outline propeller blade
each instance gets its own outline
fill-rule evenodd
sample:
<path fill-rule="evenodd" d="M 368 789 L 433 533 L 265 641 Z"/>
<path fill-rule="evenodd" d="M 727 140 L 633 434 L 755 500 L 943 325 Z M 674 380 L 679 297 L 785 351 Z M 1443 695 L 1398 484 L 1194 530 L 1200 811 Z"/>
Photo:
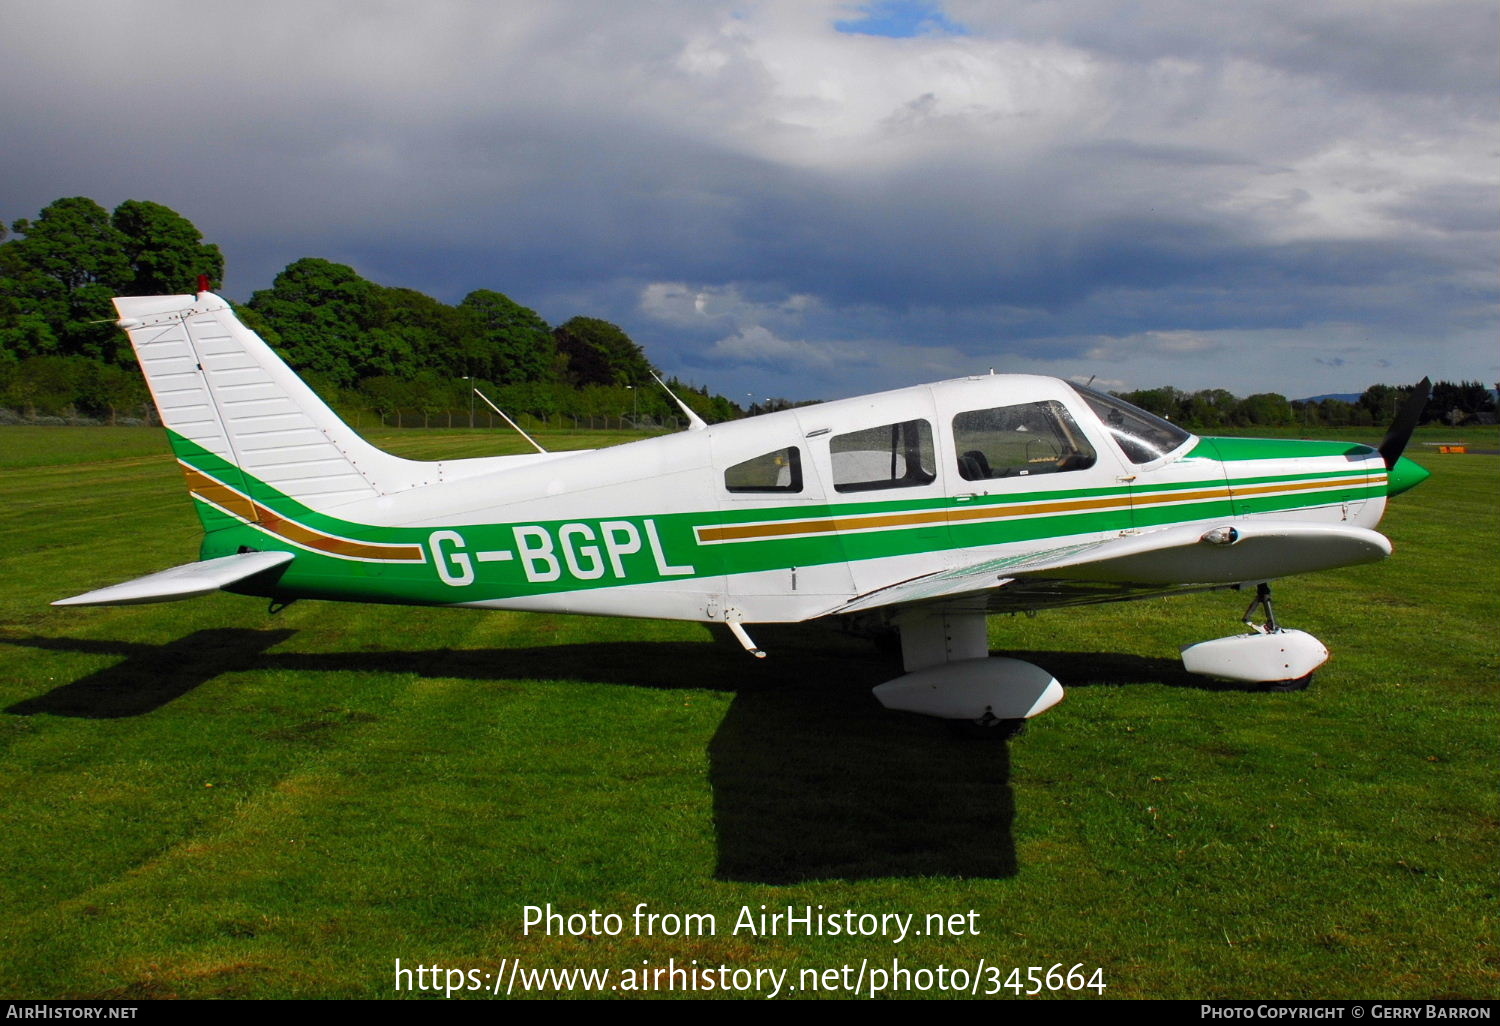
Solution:
<path fill-rule="evenodd" d="M 1414 388 L 1412 393 L 1405 402 L 1378 448 L 1388 470 L 1392 469 L 1403 453 L 1419 420 L 1431 392 L 1431 382 L 1429 377 L 1425 377 Z"/>

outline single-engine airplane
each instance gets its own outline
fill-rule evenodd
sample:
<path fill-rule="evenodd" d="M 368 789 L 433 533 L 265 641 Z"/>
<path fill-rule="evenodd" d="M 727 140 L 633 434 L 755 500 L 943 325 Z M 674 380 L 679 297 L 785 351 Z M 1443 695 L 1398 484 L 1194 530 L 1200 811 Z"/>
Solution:
<path fill-rule="evenodd" d="M 1289 575 L 1381 560 L 1392 548 L 1375 527 L 1389 497 L 1418 484 L 1428 473 L 1402 455 L 1428 391 L 1419 385 L 1380 447 L 1330 442 L 1200 437 L 1106 394 L 1056 378 L 989 373 L 712 425 L 601 450 L 419 462 L 391 456 L 358 437 L 216 294 L 115 299 L 204 528 L 199 561 L 59 601 L 56 605 L 125 604 L 183 599 L 223 589 L 282 602 L 306 598 L 722 622 L 757 657 L 746 625 L 835 617 L 899 631 L 905 674 L 874 689 L 887 707 L 1011 728 L 1061 701 L 1063 687 L 1039 666 L 988 655 L 986 614 L 1224 588 L 1254 589 L 1245 620 L 1252 632 L 1187 646 L 1182 657 L 1190 672 L 1299 687 L 1329 655 L 1320 641 L 1276 623 L 1267 582 Z"/>

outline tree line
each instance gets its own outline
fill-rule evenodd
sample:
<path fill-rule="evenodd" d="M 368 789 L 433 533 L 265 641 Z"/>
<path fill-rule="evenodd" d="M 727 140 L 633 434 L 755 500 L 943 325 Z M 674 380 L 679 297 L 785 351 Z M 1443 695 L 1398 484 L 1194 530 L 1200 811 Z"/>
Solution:
<path fill-rule="evenodd" d="M 654 382 L 655 371 L 642 348 L 615 324 L 579 315 L 556 327 L 501 292 L 479 288 L 452 306 L 412 289 L 385 286 L 366 280 L 349 266 L 309 257 L 289 265 L 236 312 L 320 393 L 342 408 L 368 409 L 382 416 L 469 408 L 475 386 L 509 412 L 539 417 L 657 422 L 680 413 Z M 73 412 L 111 418 L 139 410 L 148 400 L 127 339 L 115 325 L 112 296 L 195 293 L 200 274 L 221 282 L 224 256 L 188 219 L 158 203 L 130 200 L 110 212 L 86 197 L 58 199 L 36 217 L 0 230 L 0 404 L 32 414 Z M 701 416 L 713 422 L 743 415 L 728 399 L 674 380 L 672 389 Z"/>
<path fill-rule="evenodd" d="M 1230 427 L 1383 427 L 1390 424 L 1415 387 L 1378 384 L 1367 389 L 1353 401 L 1332 397 L 1317 399 L 1291 400 L 1278 393 L 1258 393 L 1240 399 L 1224 389 L 1207 389 L 1189 393 L 1169 386 L 1119 393 L 1120 397 L 1146 410 L 1190 428 L 1202 430 Z M 1450 382 L 1435 382 L 1420 418 L 1420 423 L 1441 423 L 1455 426 L 1472 423 L 1494 423 L 1496 405 L 1493 393 L 1479 381 Z"/>

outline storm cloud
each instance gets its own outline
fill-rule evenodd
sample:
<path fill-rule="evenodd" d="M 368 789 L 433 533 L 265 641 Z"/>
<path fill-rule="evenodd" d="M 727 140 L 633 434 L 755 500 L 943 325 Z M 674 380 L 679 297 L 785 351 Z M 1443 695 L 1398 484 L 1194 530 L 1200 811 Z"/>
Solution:
<path fill-rule="evenodd" d="M 992 368 L 1088 377 L 1115 384 L 1316 394 L 1423 376 L 1495 380 L 1500 218 L 1496 6 L 1488 0 L 1385 3 L 1008 2 L 869 4 L 797 2 L 311 3 L 208 4 L 154 0 L 44 4 L 21 0 L 1 11 L 4 219 L 25 218 L 59 195 L 152 199 L 188 215 L 229 257 L 227 293 L 245 299 L 291 260 L 312 255 L 351 263 L 369 278 L 455 301 L 473 288 L 498 288 L 557 322 L 580 313 L 619 322 L 665 369 L 724 393 L 830 397 Z"/>

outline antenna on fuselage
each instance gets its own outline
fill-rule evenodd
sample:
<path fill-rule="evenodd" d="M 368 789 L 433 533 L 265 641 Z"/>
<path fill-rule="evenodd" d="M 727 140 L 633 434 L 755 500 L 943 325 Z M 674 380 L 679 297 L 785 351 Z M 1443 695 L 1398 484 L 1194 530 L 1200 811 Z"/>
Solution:
<path fill-rule="evenodd" d="M 681 400 L 659 376 L 652 372 L 652 376 L 682 411 L 689 422 L 688 430 L 703 430 L 708 426 L 705 421 Z"/>
<path fill-rule="evenodd" d="M 540 454 L 549 452 L 526 432 L 502 410 L 476 387 L 472 391 L 480 398 L 511 427 L 525 438 Z"/>

